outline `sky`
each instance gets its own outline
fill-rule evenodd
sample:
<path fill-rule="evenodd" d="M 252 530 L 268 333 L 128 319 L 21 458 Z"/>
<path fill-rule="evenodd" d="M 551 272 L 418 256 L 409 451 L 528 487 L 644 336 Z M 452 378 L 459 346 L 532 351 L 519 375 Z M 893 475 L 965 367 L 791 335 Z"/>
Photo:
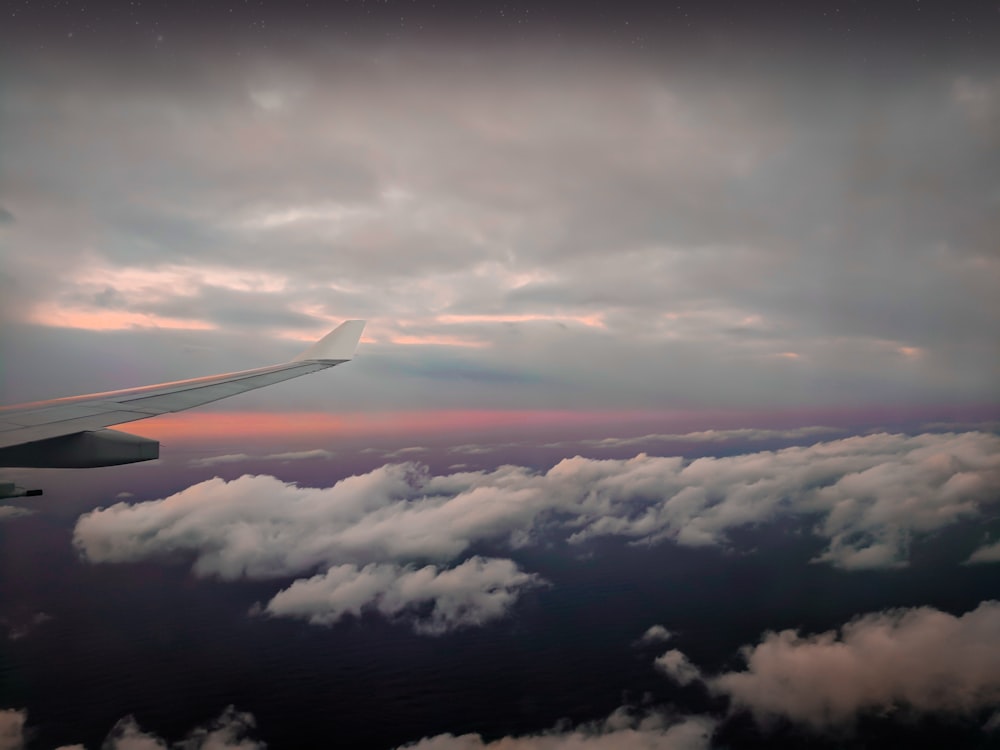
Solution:
<path fill-rule="evenodd" d="M 0 617 L 7 634 L 0 660 L 0 747 L 287 747 L 316 736 L 315 696 L 352 707 L 324 737 L 381 748 L 742 747 L 803 743 L 986 742 L 1000 731 L 1000 607 L 990 573 L 999 559 L 1000 443 L 1000 5 L 986 2 L 680 3 L 236 2 L 9 3 L 0 26 L 0 399 L 5 405 L 285 362 L 344 319 L 369 320 L 355 360 L 332 370 L 126 429 L 162 441 L 160 463 L 79 472 L 4 470 L 3 478 L 45 486 L 44 499 L 0 506 Z M 286 681 L 269 702 L 247 655 L 277 647 L 273 670 L 308 675 L 313 697 Z M 564 653 L 553 639 L 568 611 L 596 624 Z M 713 582 L 712 601 L 664 572 L 636 581 L 660 566 Z M 333 635 L 371 658 L 366 671 L 325 650 Z M 775 584 L 743 603 L 744 563 Z M 593 614 L 613 586 L 624 586 L 618 622 Z M 136 658 L 164 677 L 130 684 L 119 664 Z M 371 695 L 347 695 L 343 674 L 359 674 Z M 395 719 L 397 731 L 361 722 L 376 709 Z M 77 686 L 100 674 L 104 703 Z M 539 657 L 536 672 L 519 660 L 516 642 Z M 445 645 L 450 644 L 482 670 L 477 679 Z M 69 664 L 62 684 L 45 652 Z M 162 585 L 162 605 L 141 583 Z M 420 667 L 437 676 L 414 688 Z"/>

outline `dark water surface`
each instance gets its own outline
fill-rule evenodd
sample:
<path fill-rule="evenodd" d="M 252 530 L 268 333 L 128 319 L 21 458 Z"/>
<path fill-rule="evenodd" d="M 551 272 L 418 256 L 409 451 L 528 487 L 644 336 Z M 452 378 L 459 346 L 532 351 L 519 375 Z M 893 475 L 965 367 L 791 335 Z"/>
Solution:
<path fill-rule="evenodd" d="M 223 583 L 193 579 L 185 565 L 143 564 L 93 566 L 79 562 L 70 544 L 72 521 L 41 514 L 0 525 L 0 607 L 8 620 L 43 612 L 51 618 L 0 644 L 0 707 L 27 708 L 37 748 L 79 743 L 97 748 L 115 721 L 131 712 L 145 729 L 175 741 L 231 704 L 257 717 L 257 736 L 274 748 L 388 748 L 433 734 L 478 732 L 489 738 L 542 730 L 565 718 L 574 723 L 602 719 L 620 705 L 670 706 L 680 713 L 723 712 L 726 707 L 697 687 L 680 688 L 654 671 L 651 660 L 667 648 L 679 648 L 706 672 L 739 668 L 738 649 L 768 629 L 799 628 L 813 633 L 842 625 L 856 614 L 900 606 L 930 605 L 959 615 L 1000 594 L 992 566 L 966 567 L 958 564 L 980 537 L 981 529 L 957 527 L 913 549 L 914 565 L 902 571 L 847 573 L 807 562 L 823 547 L 819 539 L 779 526 L 742 532 L 734 547 L 756 550 L 747 554 L 675 546 L 631 547 L 618 540 L 601 540 L 578 547 L 555 542 L 516 551 L 481 547 L 474 552 L 510 556 L 554 585 L 524 594 L 507 620 L 439 637 L 416 636 L 408 627 L 373 616 L 346 620 L 330 628 L 247 616 L 252 603 L 266 600 L 292 579 L 254 583 Z M 976 726 L 938 718 L 865 719 L 853 735 L 824 740 L 783 724 L 760 731 L 744 716 L 727 720 L 716 737 L 723 747 L 817 746 L 844 747 L 988 747 Z M 655 622 L 676 633 L 669 645 L 636 645 L 636 639 Z"/>

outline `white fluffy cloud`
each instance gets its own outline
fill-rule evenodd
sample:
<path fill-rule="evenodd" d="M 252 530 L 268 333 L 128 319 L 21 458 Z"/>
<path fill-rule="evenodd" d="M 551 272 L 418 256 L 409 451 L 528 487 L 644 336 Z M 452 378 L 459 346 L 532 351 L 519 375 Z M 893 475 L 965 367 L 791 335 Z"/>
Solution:
<path fill-rule="evenodd" d="M 864 615 L 836 630 L 808 636 L 793 630 L 766 633 L 760 643 L 742 648 L 746 669 L 704 678 L 679 650 L 669 651 L 655 661 L 655 665 L 683 684 L 702 678 L 712 692 L 729 697 L 733 708 L 747 708 L 760 722 L 779 716 L 820 729 L 850 723 L 862 713 L 910 709 L 922 712 L 943 712 L 968 715 L 995 707 L 1000 699 L 1000 602 L 988 601 L 959 617 L 928 607 L 895 610 Z"/>
<path fill-rule="evenodd" d="M 395 565 L 370 564 L 362 568 L 350 564 L 332 567 L 326 573 L 297 581 L 273 597 L 263 610 L 267 614 L 305 619 L 314 624 L 330 625 L 348 615 L 359 616 L 363 611 L 374 610 L 390 618 L 413 613 L 413 627 L 418 632 L 435 636 L 465 626 L 481 625 L 504 616 L 523 589 L 544 583 L 535 575 L 523 572 L 510 560 L 474 557 L 451 569 L 440 570 L 432 565 L 417 569 Z M 414 612 L 428 606 L 431 610 L 423 615 Z"/>
<path fill-rule="evenodd" d="M 675 722 L 661 714 L 653 713 L 643 716 L 632 715 L 627 709 L 621 708 L 602 721 L 582 725 L 571 730 L 553 730 L 539 734 L 505 737 L 492 741 L 487 741 L 477 734 L 454 735 L 450 734 L 439 735 L 408 744 L 403 747 L 413 750 L 707 750 L 716 721 L 703 717 L 689 717 Z"/>
<path fill-rule="evenodd" d="M 79 551 L 91 562 L 122 562 L 182 555 L 193 557 L 195 574 L 225 579 L 282 577 L 340 564 L 453 561 L 478 540 L 505 540 L 516 546 L 533 542 L 544 529 L 561 533 L 571 544 L 614 534 L 642 544 L 671 540 L 683 545 L 723 545 L 729 530 L 791 516 L 815 521 L 814 532 L 830 542 L 818 560 L 849 569 L 905 566 L 910 538 L 979 515 L 997 500 L 1000 487 L 1000 436 L 972 432 L 959 434 L 873 435 L 735 456 L 696 458 L 638 456 L 627 460 L 565 459 L 542 474 L 519 466 L 503 466 L 493 471 L 431 476 L 419 464 L 391 464 L 324 488 L 299 487 L 268 476 L 244 476 L 228 482 L 215 478 L 163 499 L 135 504 L 120 503 L 82 515 L 73 536 Z"/>

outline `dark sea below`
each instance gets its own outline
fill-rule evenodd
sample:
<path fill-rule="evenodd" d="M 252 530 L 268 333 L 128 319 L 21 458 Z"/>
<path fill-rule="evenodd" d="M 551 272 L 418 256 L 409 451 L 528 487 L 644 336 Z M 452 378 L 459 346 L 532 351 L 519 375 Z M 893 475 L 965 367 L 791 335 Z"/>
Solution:
<path fill-rule="evenodd" d="M 809 562 L 823 546 L 807 529 L 777 525 L 740 532 L 731 550 L 683 548 L 670 543 L 634 547 L 614 538 L 572 546 L 558 540 L 519 549 L 481 547 L 470 552 L 511 557 L 552 584 L 525 593 L 505 620 L 440 636 L 417 635 L 407 624 L 372 616 L 345 619 L 330 628 L 249 615 L 249 610 L 292 580 L 228 583 L 195 579 L 186 564 L 89 565 L 78 560 L 71 544 L 72 521 L 41 514 L 0 525 L 0 605 L 12 636 L 0 641 L 0 707 L 27 709 L 33 748 L 79 743 L 96 749 L 119 718 L 132 713 L 143 728 L 173 742 L 231 705 L 256 717 L 256 737 L 274 748 L 389 748 L 441 733 L 478 733 L 487 739 L 538 732 L 558 724 L 600 720 L 620 706 L 725 717 L 728 705 L 696 684 L 682 688 L 653 669 L 653 659 L 668 648 L 678 648 L 707 674 L 742 668 L 739 647 L 757 642 L 765 631 L 795 627 L 811 634 L 838 627 L 860 613 L 926 604 L 959 615 L 1000 594 L 994 566 L 961 566 L 982 529 L 958 525 L 912 548 L 909 569 L 852 573 Z M 979 730 L 986 716 L 967 719 L 898 715 L 865 718 L 831 737 L 779 722 L 761 730 L 748 715 L 729 715 L 716 734 L 714 747 L 984 748 L 990 737 Z M 674 632 L 670 645 L 637 643 L 653 623 Z M 40 611 L 47 619 L 15 633 L 18 617 L 28 623 Z"/>

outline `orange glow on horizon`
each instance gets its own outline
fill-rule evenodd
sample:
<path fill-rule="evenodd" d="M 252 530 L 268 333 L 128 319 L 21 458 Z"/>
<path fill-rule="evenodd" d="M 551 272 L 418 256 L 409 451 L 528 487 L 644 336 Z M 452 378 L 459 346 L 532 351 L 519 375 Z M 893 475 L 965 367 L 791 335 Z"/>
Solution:
<path fill-rule="evenodd" d="M 338 414 L 306 412 L 259 413 L 255 412 L 177 413 L 121 425 L 117 428 L 145 437 L 161 440 L 211 440 L 260 437 L 307 438 L 322 436 L 356 437 L 479 431 L 510 427 L 535 427 L 598 424 L 651 415 L 647 412 L 594 411 L 582 412 L 551 410 L 447 410 L 443 411 L 412 411 Z"/>

